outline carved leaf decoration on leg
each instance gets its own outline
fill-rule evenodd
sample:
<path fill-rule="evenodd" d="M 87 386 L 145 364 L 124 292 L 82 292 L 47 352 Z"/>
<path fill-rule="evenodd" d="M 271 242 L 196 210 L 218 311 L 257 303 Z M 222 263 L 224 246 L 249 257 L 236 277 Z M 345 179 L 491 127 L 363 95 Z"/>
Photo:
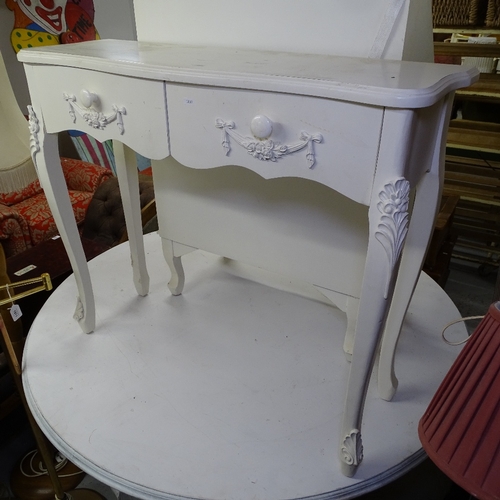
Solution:
<path fill-rule="evenodd" d="M 343 461 L 348 465 L 352 465 L 356 466 L 360 464 L 363 459 L 363 449 L 360 430 L 354 428 L 344 439 L 341 449 Z"/>
<path fill-rule="evenodd" d="M 378 225 L 378 229 L 375 236 L 384 248 L 388 259 L 389 269 L 384 296 L 387 299 L 390 282 L 390 277 L 394 268 L 397 264 L 404 244 L 408 229 L 409 216 L 408 211 L 410 186 L 408 180 L 401 178 L 385 185 L 383 190 L 379 194 L 380 201 L 377 205 L 378 210 L 382 214 Z"/>

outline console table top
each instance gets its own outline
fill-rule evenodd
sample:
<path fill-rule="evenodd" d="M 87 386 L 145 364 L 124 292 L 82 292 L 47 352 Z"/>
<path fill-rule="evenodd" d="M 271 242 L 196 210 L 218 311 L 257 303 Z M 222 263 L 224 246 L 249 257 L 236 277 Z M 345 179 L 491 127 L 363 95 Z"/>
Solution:
<path fill-rule="evenodd" d="M 121 75 L 180 83 L 288 93 L 343 100 L 366 104 L 409 109 L 430 106 L 452 90 L 469 85 L 477 79 L 478 72 L 475 68 L 414 62 L 344 57 L 340 56 L 253 50 L 219 47 L 175 45 L 116 40 L 100 40 L 75 44 L 35 48 L 20 52 L 17 58 L 24 63 L 52 65 L 94 70 Z"/>

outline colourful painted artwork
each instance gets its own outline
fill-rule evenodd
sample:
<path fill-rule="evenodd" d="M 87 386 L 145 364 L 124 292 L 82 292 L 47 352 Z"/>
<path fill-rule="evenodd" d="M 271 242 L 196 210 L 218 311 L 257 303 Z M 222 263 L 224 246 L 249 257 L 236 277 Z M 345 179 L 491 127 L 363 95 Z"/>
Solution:
<path fill-rule="evenodd" d="M 99 35 L 94 25 L 94 0 L 6 0 L 6 6 L 14 12 L 14 25 L 11 35 L 11 43 L 16 53 L 23 48 L 70 43 L 98 39 Z"/>

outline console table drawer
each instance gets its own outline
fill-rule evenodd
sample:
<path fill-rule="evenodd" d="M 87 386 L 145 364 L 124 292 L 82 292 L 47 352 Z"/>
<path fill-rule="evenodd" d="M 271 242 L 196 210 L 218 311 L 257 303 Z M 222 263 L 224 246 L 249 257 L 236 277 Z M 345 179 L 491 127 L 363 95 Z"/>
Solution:
<path fill-rule="evenodd" d="M 368 204 L 373 176 L 369 172 L 375 170 L 384 108 L 318 98 L 267 92 L 258 92 L 167 84 L 167 97 L 170 128 L 171 154 L 179 162 L 194 168 L 207 168 L 225 165 L 238 165 L 251 169 L 265 178 L 284 177 L 301 177 L 317 181 L 330 187 L 358 202 Z"/>
<path fill-rule="evenodd" d="M 34 68 L 38 83 L 39 101 L 42 107 L 44 122 L 49 133 L 72 129 L 88 133 L 100 141 L 111 139 L 118 139 L 146 157 L 158 159 L 169 155 L 165 97 L 163 82 L 137 78 L 124 77 L 94 71 L 63 67 L 38 66 Z"/>

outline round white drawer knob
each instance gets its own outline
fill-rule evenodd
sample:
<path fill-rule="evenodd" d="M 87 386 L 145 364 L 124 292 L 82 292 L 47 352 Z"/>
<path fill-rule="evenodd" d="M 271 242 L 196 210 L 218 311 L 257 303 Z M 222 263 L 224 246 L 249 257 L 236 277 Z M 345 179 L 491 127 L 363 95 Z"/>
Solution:
<path fill-rule="evenodd" d="M 251 131 L 254 136 L 259 139 L 267 139 L 271 135 L 273 130 L 273 126 L 272 122 L 269 118 L 264 115 L 258 115 L 252 119 L 251 124 Z"/>
<path fill-rule="evenodd" d="M 85 89 L 83 89 L 80 93 L 80 99 L 84 107 L 88 108 L 92 106 L 93 103 L 98 101 L 98 96 L 95 94 Z"/>

